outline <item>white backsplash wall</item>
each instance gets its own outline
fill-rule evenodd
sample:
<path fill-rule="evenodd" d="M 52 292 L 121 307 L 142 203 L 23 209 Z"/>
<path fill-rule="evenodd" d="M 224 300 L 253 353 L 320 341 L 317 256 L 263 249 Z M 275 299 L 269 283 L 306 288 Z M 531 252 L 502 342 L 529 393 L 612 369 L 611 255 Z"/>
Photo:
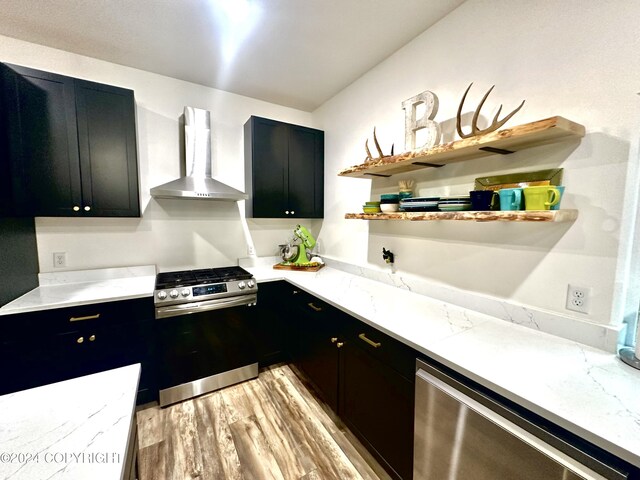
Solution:
<path fill-rule="evenodd" d="M 315 121 L 326 133 L 326 213 L 320 236 L 322 252 L 344 262 L 377 268 L 384 265 L 381 254 L 383 246 L 395 252 L 398 273 L 418 276 L 431 284 L 487 296 L 597 324 L 619 325 L 623 318 L 622 284 L 627 273 L 625 268 L 631 221 L 635 217 L 636 199 L 637 183 L 636 171 L 640 105 L 640 54 L 640 37 L 633 19 L 640 17 L 640 4 L 629 2 L 601 2 L 572 0 L 565 2 L 510 0 L 470 0 L 313 112 Z M 435 119 L 443 125 L 444 143 L 455 139 L 455 114 L 463 92 L 474 81 L 464 109 L 467 122 L 483 94 L 495 83 L 496 87 L 483 108 L 483 120 L 491 119 L 501 103 L 505 115 L 526 99 L 525 106 L 505 127 L 560 115 L 586 126 L 587 135 L 581 140 L 530 149 L 507 156 L 496 156 L 395 176 L 389 179 L 351 179 L 336 176 L 341 169 L 365 161 L 364 144 L 376 125 L 381 147 L 387 154 L 393 142 L 397 153 L 404 150 L 404 118 L 401 102 L 427 89 L 437 93 L 441 107 Z M 380 193 L 397 192 L 397 180 L 412 178 L 417 181 L 416 195 L 466 194 L 478 176 L 564 167 L 565 197 L 561 206 L 580 210 L 575 223 L 555 224 L 436 222 L 373 222 L 343 219 L 346 212 L 359 212 L 364 201 L 378 199 Z M 565 310 L 567 284 L 592 288 L 591 314 L 585 315 Z"/>
<path fill-rule="evenodd" d="M 182 167 L 179 137 L 180 132 L 179 119 L 185 105 L 203 108 L 212 111 L 212 135 L 213 177 L 236 188 L 244 190 L 243 126 L 251 114 L 314 127 L 311 114 L 163 76 L 6 37 L 0 35 L 0 61 L 6 62 L 131 89 L 135 91 L 137 114 L 137 135 L 142 219 L 121 218 L 36 218 L 36 225 L 40 271 L 45 272 L 154 264 L 162 271 L 180 268 L 209 267 L 236 263 L 238 258 L 247 256 L 247 244 L 252 243 L 258 255 L 273 255 L 277 250 L 277 245 L 289 239 L 296 223 L 303 223 L 318 233 L 320 221 L 300 220 L 245 221 L 243 202 L 234 203 L 191 200 L 151 199 L 149 192 L 150 188 L 179 177 Z M 53 252 L 66 252 L 67 268 L 53 269 Z"/>

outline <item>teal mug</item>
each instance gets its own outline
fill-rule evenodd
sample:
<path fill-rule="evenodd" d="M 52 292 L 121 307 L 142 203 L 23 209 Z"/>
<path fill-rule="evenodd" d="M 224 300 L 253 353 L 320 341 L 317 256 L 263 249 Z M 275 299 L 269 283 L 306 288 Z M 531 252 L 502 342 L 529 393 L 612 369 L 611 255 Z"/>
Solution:
<path fill-rule="evenodd" d="M 500 189 L 498 193 L 500 201 L 500 210 L 505 211 L 522 210 L 523 202 L 523 197 L 522 188 L 510 188 L 506 189 Z"/>
<path fill-rule="evenodd" d="M 560 206 L 560 202 L 562 199 L 562 198 L 565 188 L 564 186 L 559 185 L 554 187 L 557 188 L 560 194 L 560 200 L 556 204 L 551 206 L 550 209 L 551 210 L 559 210 Z"/>

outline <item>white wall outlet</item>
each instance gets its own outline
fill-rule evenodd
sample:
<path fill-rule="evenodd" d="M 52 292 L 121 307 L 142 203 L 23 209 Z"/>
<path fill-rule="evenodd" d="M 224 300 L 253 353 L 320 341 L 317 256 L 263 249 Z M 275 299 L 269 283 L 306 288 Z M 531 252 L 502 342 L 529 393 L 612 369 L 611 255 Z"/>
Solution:
<path fill-rule="evenodd" d="M 62 268 L 66 266 L 66 252 L 57 252 L 53 254 L 53 258 L 54 268 Z"/>
<path fill-rule="evenodd" d="M 248 244 L 247 245 L 247 254 L 250 256 L 255 256 L 255 254 L 256 254 L 254 245 Z"/>
<path fill-rule="evenodd" d="M 591 288 L 572 285 L 568 285 L 566 304 L 566 309 L 587 314 L 590 312 Z"/>

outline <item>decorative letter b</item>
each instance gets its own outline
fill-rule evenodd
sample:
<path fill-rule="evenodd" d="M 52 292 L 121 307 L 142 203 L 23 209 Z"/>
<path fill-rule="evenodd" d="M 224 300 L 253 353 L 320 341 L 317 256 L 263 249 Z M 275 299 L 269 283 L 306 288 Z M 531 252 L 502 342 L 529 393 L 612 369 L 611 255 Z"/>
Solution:
<path fill-rule="evenodd" d="M 439 123 L 432 121 L 438 110 L 438 98 L 432 91 L 425 91 L 417 95 L 402 102 L 402 106 L 405 112 L 405 150 L 413 150 L 417 148 L 430 148 L 437 144 L 440 140 L 441 131 Z M 427 141 L 421 146 L 416 147 L 416 131 L 427 128 Z M 416 107 L 421 104 L 425 104 L 425 112 L 421 119 L 416 119 Z"/>

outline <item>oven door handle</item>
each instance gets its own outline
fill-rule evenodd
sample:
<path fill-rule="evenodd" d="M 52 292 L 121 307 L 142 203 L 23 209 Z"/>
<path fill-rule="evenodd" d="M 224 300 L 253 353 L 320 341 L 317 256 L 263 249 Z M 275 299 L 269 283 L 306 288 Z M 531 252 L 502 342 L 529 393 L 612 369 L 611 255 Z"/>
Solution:
<path fill-rule="evenodd" d="M 249 306 L 257 303 L 257 295 L 243 295 L 238 297 L 234 297 L 210 300 L 177 305 L 167 306 L 156 308 L 156 319 L 167 318 L 182 315 L 227 308 L 238 306 Z"/>

